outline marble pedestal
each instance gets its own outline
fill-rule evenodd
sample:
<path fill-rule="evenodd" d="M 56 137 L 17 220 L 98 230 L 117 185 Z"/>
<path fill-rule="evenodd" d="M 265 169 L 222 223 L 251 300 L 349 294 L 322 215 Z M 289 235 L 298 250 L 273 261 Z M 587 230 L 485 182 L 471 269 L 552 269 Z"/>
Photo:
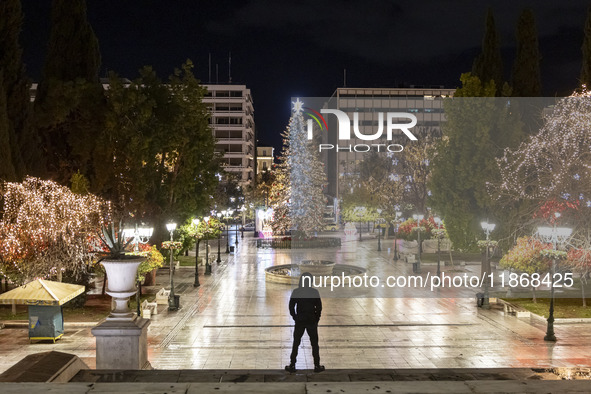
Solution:
<path fill-rule="evenodd" d="M 132 319 L 118 320 L 119 319 L 107 320 L 95 327 L 91 331 L 96 338 L 96 369 L 151 369 L 147 354 L 147 332 L 150 320 L 136 317 Z"/>

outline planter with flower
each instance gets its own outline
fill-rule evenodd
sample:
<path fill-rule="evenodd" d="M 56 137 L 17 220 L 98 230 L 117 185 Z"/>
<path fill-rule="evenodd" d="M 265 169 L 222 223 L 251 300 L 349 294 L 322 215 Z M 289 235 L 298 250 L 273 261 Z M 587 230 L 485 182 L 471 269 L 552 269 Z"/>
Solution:
<path fill-rule="evenodd" d="M 137 273 L 138 279 L 138 283 L 142 283 L 146 286 L 150 286 L 155 284 L 155 278 L 157 269 L 163 265 L 164 257 L 158 250 L 155 245 L 139 244 L 139 252 L 131 252 L 130 255 L 133 255 L 145 257 L 145 260 L 139 265 Z M 141 284 L 139 291 L 141 295 Z"/>
<path fill-rule="evenodd" d="M 162 255 L 165 260 L 171 262 L 170 254 L 172 254 L 172 260 L 176 261 L 180 252 L 183 247 L 182 242 L 178 241 L 164 241 L 161 245 Z"/>
<path fill-rule="evenodd" d="M 99 236 L 103 247 L 103 256 L 99 261 L 105 270 L 108 283 L 107 288 L 107 292 L 113 299 L 115 303 L 115 307 L 107 319 L 114 320 L 131 320 L 133 315 L 128 306 L 128 302 L 130 297 L 136 294 L 136 289 L 135 284 L 138 267 L 146 258 L 142 256 L 127 254 L 131 240 L 126 242 L 123 235 L 123 229 L 120 222 L 117 228 L 113 222 L 108 226 L 102 226 L 102 232 Z"/>
<path fill-rule="evenodd" d="M 524 236 L 517 239 L 516 245 L 507 252 L 500 260 L 500 266 L 505 269 L 519 271 L 531 275 L 535 273 L 542 275 L 550 271 L 551 264 L 551 260 L 546 256 L 552 248 L 551 244 L 544 243 L 533 237 Z M 535 287 L 532 287 L 533 297 L 533 301 L 536 302 Z"/>

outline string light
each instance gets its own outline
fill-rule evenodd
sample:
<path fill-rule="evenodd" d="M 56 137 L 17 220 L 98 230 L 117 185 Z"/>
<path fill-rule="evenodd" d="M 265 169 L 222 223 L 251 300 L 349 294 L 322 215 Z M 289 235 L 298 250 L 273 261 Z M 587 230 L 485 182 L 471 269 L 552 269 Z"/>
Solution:
<path fill-rule="evenodd" d="M 91 194 L 82 195 L 72 193 L 69 189 L 54 182 L 28 176 L 22 183 L 5 182 L 3 186 L 2 194 L 4 210 L 0 224 L 0 274 L 19 282 L 38 277 L 47 277 L 60 271 L 77 269 L 81 263 L 89 262 L 93 254 L 93 244 L 97 243 L 96 237 L 102 221 L 102 212 L 106 212 L 110 206 L 105 201 Z"/>
<path fill-rule="evenodd" d="M 579 200 L 587 200 L 591 195 L 591 132 L 591 92 L 584 90 L 558 101 L 539 132 L 523 143 L 514 151 L 506 149 L 503 156 L 497 160 L 502 181 L 498 188 L 500 195 L 507 195 L 516 199 L 543 200 L 559 198 L 569 201 Z"/>

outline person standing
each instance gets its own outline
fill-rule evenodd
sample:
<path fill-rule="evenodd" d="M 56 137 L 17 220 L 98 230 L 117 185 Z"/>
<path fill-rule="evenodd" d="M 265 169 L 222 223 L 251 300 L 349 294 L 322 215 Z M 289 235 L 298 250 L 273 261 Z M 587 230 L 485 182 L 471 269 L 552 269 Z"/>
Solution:
<path fill-rule="evenodd" d="M 308 334 L 311 344 L 314 363 L 314 372 L 321 372 L 325 370 L 324 366 L 320 364 L 318 337 L 318 323 L 321 317 L 322 305 L 319 291 L 311 287 L 313 278 L 310 273 L 306 272 L 300 276 L 298 288 L 294 289 L 291 295 L 289 306 L 290 313 L 295 322 L 293 342 L 289 365 L 285 366 L 285 370 L 289 372 L 296 372 L 296 361 L 298 353 L 298 349 L 304 332 Z"/>

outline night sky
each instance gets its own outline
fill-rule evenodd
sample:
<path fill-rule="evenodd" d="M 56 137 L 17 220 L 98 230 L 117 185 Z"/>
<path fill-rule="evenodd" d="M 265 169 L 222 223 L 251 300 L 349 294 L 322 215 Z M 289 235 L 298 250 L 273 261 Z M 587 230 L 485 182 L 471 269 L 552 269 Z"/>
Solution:
<path fill-rule="evenodd" d="M 576 87 L 581 67 L 581 48 L 586 11 L 591 2 L 575 0 L 491 1 L 458 0 L 396 1 L 379 0 L 369 1 L 299 1 L 261 0 L 239 1 L 217 0 L 87 0 L 89 19 L 99 40 L 102 57 L 102 75 L 112 70 L 129 79 L 137 78 L 137 70 L 144 65 L 152 65 L 163 79 L 188 58 L 195 64 L 195 74 L 204 83 L 208 82 L 208 53 L 212 59 L 212 82 L 228 83 L 228 53 L 232 58 L 232 82 L 246 84 L 252 91 L 255 109 L 255 119 L 260 144 L 272 144 L 279 148 L 281 141 L 279 135 L 289 121 L 291 96 L 330 96 L 336 88 L 343 86 L 343 69 L 347 69 L 347 87 L 396 87 L 403 84 L 458 86 L 460 73 L 470 71 L 473 60 L 480 50 L 487 7 L 492 6 L 501 40 L 506 79 L 510 79 L 510 72 L 515 52 L 515 26 L 520 11 L 529 5 L 535 12 L 540 41 L 543 93 L 548 96 L 567 94 Z M 51 0 L 22 0 L 25 20 L 21 41 L 29 75 L 37 82 L 40 76 L 49 33 Z"/>

